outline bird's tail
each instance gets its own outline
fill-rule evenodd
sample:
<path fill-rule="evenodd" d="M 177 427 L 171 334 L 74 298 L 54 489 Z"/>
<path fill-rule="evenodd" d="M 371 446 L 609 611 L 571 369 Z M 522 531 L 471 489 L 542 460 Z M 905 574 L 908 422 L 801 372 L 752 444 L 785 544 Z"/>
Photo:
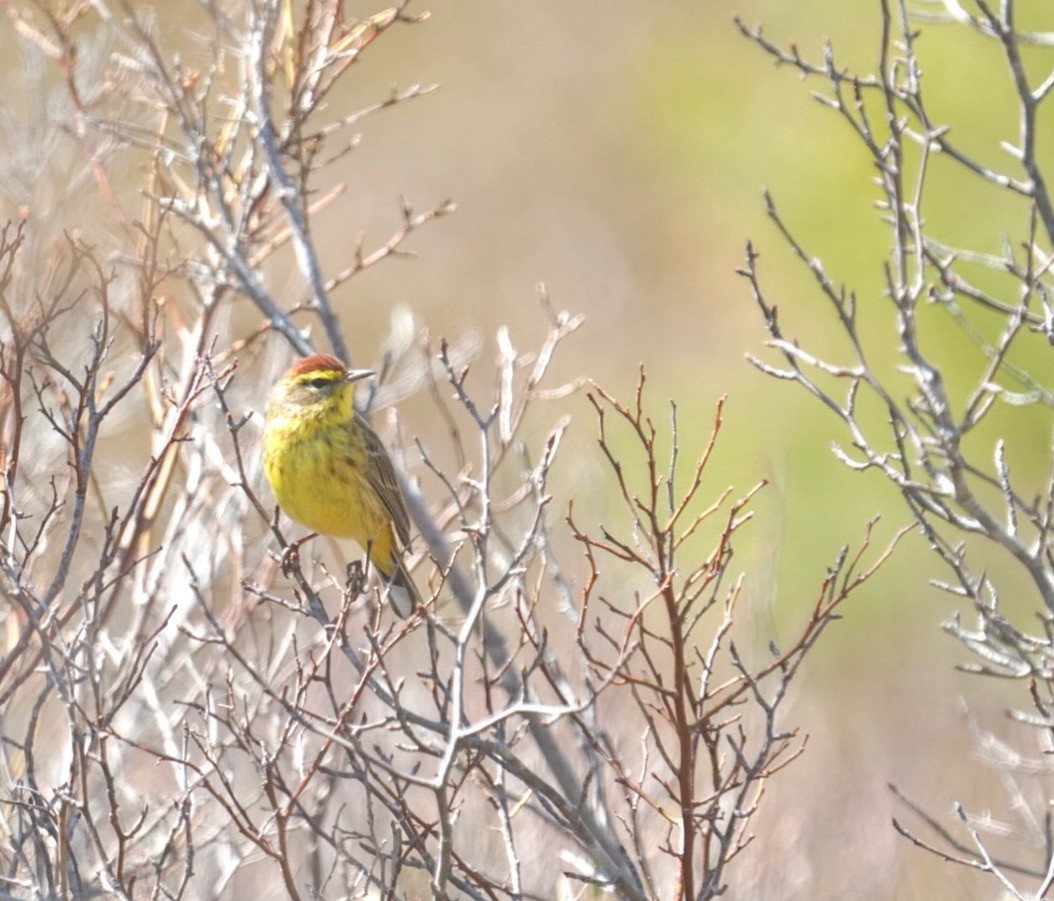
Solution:
<path fill-rule="evenodd" d="M 402 618 L 407 618 L 418 605 L 423 605 L 423 600 L 402 558 L 396 551 L 392 552 L 389 572 L 382 573 L 387 588 L 389 600 L 396 614 Z"/>

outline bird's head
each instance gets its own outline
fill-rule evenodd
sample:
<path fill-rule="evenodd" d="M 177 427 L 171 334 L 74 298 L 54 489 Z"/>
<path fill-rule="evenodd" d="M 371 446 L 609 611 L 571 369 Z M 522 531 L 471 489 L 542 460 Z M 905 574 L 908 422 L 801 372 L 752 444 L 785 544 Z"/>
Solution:
<path fill-rule="evenodd" d="M 312 412 L 321 415 L 332 413 L 347 417 L 351 415 L 353 395 L 353 383 L 374 374 L 371 370 L 349 369 L 338 358 L 328 355 L 315 355 L 300 360 L 291 366 L 273 388 L 269 399 L 268 410 L 269 417 L 280 410 L 287 412 L 294 410 L 304 413 Z"/>

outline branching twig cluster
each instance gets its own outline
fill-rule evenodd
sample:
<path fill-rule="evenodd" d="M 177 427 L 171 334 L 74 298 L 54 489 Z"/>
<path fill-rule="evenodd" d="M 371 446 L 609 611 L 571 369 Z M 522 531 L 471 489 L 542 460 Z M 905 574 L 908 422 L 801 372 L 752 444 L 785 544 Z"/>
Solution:
<path fill-rule="evenodd" d="M 753 516 L 748 506 L 762 484 L 733 501 L 730 488 L 698 510 L 704 476 L 720 430 L 723 402 L 716 409 L 711 436 L 681 489 L 677 408 L 671 404 L 671 445 L 666 466 L 659 459 L 660 434 L 643 407 L 643 372 L 633 404 L 625 406 L 600 388 L 590 397 L 599 417 L 600 447 L 611 467 L 627 520 L 625 531 L 603 526 L 595 537 L 574 528 L 592 568 L 579 619 L 578 644 L 594 678 L 629 686 L 631 701 L 620 697 L 622 719 L 632 717 L 631 733 L 640 733 L 640 746 L 631 763 L 622 747 L 606 742 L 594 745 L 616 787 L 622 809 L 617 813 L 634 843 L 657 830 L 662 835 L 658 857 L 635 846 L 652 897 L 711 898 L 725 892 L 728 866 L 753 839 L 752 822 L 769 778 L 793 761 L 804 749 L 804 737 L 780 725 L 779 714 L 799 665 L 846 598 L 870 578 L 892 552 L 903 532 L 871 563 L 860 568 L 871 539 L 870 530 L 853 556 L 845 548 L 827 573 L 804 627 L 785 649 L 771 644 L 756 662 L 737 642 L 737 622 L 742 623 L 743 576 L 730 575 L 735 535 Z M 599 576 L 604 558 L 646 573 L 646 587 L 627 605 L 624 592 L 607 593 Z M 707 553 L 692 552 L 700 530 L 713 520 L 717 521 L 715 546 Z M 616 450 L 620 443 L 613 434 L 619 426 L 630 433 L 629 446 L 640 459 L 628 459 Z M 672 871 L 676 875 L 672 888 L 661 876 Z M 630 484 L 643 474 L 643 486 L 635 490 Z"/>
<path fill-rule="evenodd" d="M 816 256 L 802 246 L 767 195 L 767 209 L 783 240 L 810 270 L 839 327 L 851 361 L 835 363 L 809 351 L 789 336 L 759 272 L 757 252 L 749 244 L 743 269 L 782 364 L 753 360 L 763 372 L 800 385 L 840 418 L 852 447 L 835 447 L 836 456 L 853 469 L 879 472 L 896 487 L 949 576 L 936 584 L 954 596 L 972 602 L 977 626 L 967 627 L 957 614 L 945 627 L 974 657 L 963 669 L 985 676 L 1020 679 L 1025 690 L 1017 720 L 1034 725 L 1035 755 L 1049 754 L 1052 744 L 1050 711 L 1054 679 L 1054 476 L 1034 483 L 1012 468 L 1016 433 L 991 435 L 992 413 L 1011 411 L 1017 431 L 1049 428 L 1044 412 L 1054 395 L 1044 374 L 1052 338 L 1051 267 L 1054 238 L 1054 207 L 1039 143 L 1039 111 L 1049 99 L 1054 77 L 1034 78 L 1023 60 L 1025 44 L 1049 44 L 1050 34 L 1021 32 L 1015 21 L 1017 2 L 977 0 L 969 13 L 957 2 L 932 2 L 917 21 L 905 0 L 881 0 L 882 27 L 876 71 L 857 74 L 838 65 L 833 47 L 825 46 L 821 62 L 811 62 L 795 48 L 784 50 L 741 22 L 740 30 L 774 60 L 823 85 L 816 98 L 839 116 L 872 161 L 891 243 L 885 268 L 885 307 L 899 338 L 900 374 L 908 377 L 908 397 L 899 376 L 887 375 L 881 363 L 883 345 L 864 321 L 878 303 L 834 282 Z M 1017 139 L 1002 145 L 1008 164 L 998 169 L 976 157 L 952 123 L 935 119 L 925 98 L 923 72 L 916 53 L 920 23 L 933 21 L 969 28 L 999 45 L 1018 108 Z M 1027 847 L 1042 849 L 1034 865 L 1022 866 L 997 838 L 1006 832 L 958 809 L 968 839 L 953 838 L 953 829 L 924 816 L 951 858 L 994 875 L 1013 897 L 1045 897 L 1054 881 L 1054 846 L 1045 791 L 1031 792 L 1019 752 L 1005 752 L 996 761 L 1011 789 Z M 989 186 L 1019 198 L 1020 220 L 1004 228 L 1021 239 L 998 254 L 947 245 L 926 218 L 940 201 L 929 174 L 938 166 L 955 168 L 973 178 L 979 189 Z M 992 545 L 1026 577 L 1034 592 L 1038 626 L 1015 626 L 1006 618 L 997 582 L 978 555 L 978 540 Z M 976 356 L 969 390 L 955 390 L 934 331 L 962 335 Z M 994 315 L 999 324 L 993 339 L 990 322 Z M 1020 873 L 1036 878 L 1019 884 Z"/>

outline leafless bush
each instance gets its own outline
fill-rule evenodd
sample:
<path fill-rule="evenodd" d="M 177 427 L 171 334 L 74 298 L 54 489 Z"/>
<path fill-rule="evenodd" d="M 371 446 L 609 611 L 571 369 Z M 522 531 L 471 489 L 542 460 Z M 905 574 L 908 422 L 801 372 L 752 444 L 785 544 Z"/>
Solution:
<path fill-rule="evenodd" d="M 594 527 L 554 506 L 552 484 L 568 419 L 553 421 L 548 406 L 585 386 L 551 384 L 550 363 L 581 320 L 541 303 L 549 331 L 536 350 L 524 352 L 501 330 L 494 365 L 468 364 L 469 345 L 395 337 L 380 361 L 381 389 L 362 400 L 367 410 L 418 391 L 435 399 L 434 436 L 394 448 L 419 536 L 415 573 L 432 601 L 407 621 L 394 622 L 372 589 L 318 538 L 292 555 L 284 524 L 260 489 L 257 410 L 283 357 L 315 347 L 306 326 L 318 326 L 330 351 L 349 358 L 332 289 L 401 249 L 411 232 L 454 208 L 448 203 L 405 215 L 402 227 L 374 251 L 360 247 L 336 274 L 326 274 L 311 235 L 312 216 L 341 193 L 313 194 L 315 179 L 351 145 L 346 132 L 366 114 L 428 93 L 412 87 L 363 110 L 343 114 L 329 106 L 334 85 L 388 29 L 422 21 L 402 4 L 364 20 L 344 21 L 340 3 L 205 5 L 196 63 L 172 51 L 172 34 L 130 5 L 5 6 L 27 50 L 50 58 L 64 89 L 70 144 L 86 157 L 110 222 L 104 248 L 71 233 L 62 244 L 40 245 L 34 210 L 2 232 L 0 254 L 3 604 L 0 853 L 6 897 L 571 897 L 606 892 L 627 898 L 712 898 L 730 885 L 730 865 L 749 844 L 766 782 L 801 753 L 804 740 L 782 715 L 795 673 L 842 603 L 893 550 L 842 552 L 823 579 L 806 620 L 782 649 L 758 644 L 740 605 L 746 577 L 732 571 L 733 547 L 757 489 L 708 497 L 704 479 L 722 420 L 719 404 L 708 443 L 687 448 L 672 404 L 668 430 L 653 424 L 641 379 L 628 405 L 594 385 L 586 391 L 598 426 L 597 465 L 618 504 Z M 291 258 L 303 280 L 303 297 L 279 303 L 266 288 L 266 268 Z M 73 31 L 118 43 L 95 57 L 91 93 L 81 81 Z M 143 179 L 128 184 L 114 173 L 132 159 Z"/>
<path fill-rule="evenodd" d="M 824 86 L 815 96 L 847 125 L 872 162 L 891 245 L 885 267 L 885 301 L 860 296 L 830 277 L 821 260 L 799 242 L 769 196 L 766 209 L 786 243 L 809 270 L 841 329 L 847 361 L 812 352 L 790 337 L 759 271 L 757 252 L 749 245 L 743 270 L 783 364 L 754 361 L 765 372 L 803 387 L 839 417 L 850 445 L 836 448 L 837 457 L 854 470 L 879 473 L 895 486 L 948 574 L 936 584 L 955 597 L 971 602 L 976 624 L 967 626 L 957 612 L 945 627 L 974 658 L 962 668 L 981 677 L 1018 680 L 1022 701 L 1011 717 L 1032 730 L 1002 740 L 994 734 L 983 736 L 984 755 L 1000 773 L 1008 791 L 1009 823 L 956 806 L 957 820 L 949 823 L 905 799 L 934 837 L 896 822 L 898 832 L 943 858 L 991 874 L 1013 898 L 1045 898 L 1054 884 L 1054 838 L 1049 810 L 1054 678 L 1054 561 L 1051 529 L 1054 482 L 1025 475 L 1019 439 L 1038 428 L 1049 430 L 1050 384 L 1044 375 L 1054 337 L 1050 273 L 1054 212 L 1040 142 L 1039 119 L 1054 79 L 1031 76 L 1024 58 L 1028 45 L 1051 46 L 1054 34 L 1022 31 L 1015 23 L 1017 2 L 976 0 L 971 11 L 952 1 L 927 3 L 915 16 L 903 0 L 882 0 L 878 66 L 870 73 L 855 73 L 840 65 L 831 45 L 815 63 L 793 46 L 784 50 L 741 22 L 740 30 L 773 60 Z M 932 115 L 916 50 L 922 28 L 932 25 L 967 29 L 999 45 L 1018 108 L 1018 139 L 1002 147 L 1008 162 L 1000 169 L 980 160 L 974 135 Z M 1000 223 L 1004 234 L 1022 237 L 997 254 L 978 247 L 951 247 L 927 221 L 927 212 L 942 201 L 930 178 L 937 166 L 968 172 L 980 193 L 990 186 L 1017 199 L 1018 220 Z M 1000 594 L 1000 581 L 1011 582 L 1017 569 L 1032 591 L 1032 621 L 1015 625 Z M 864 322 L 880 303 L 898 335 L 899 372 L 883 367 L 884 343 Z M 969 355 L 970 384 L 960 389 L 962 369 L 948 361 L 949 334 Z M 993 572 L 988 563 L 993 545 L 1005 563 Z"/>

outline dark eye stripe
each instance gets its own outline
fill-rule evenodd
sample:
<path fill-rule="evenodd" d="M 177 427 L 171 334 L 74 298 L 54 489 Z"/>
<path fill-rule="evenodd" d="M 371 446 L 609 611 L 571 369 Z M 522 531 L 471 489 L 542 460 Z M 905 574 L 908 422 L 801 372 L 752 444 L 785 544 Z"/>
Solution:
<path fill-rule="evenodd" d="M 311 388 L 319 390 L 328 387 L 332 384 L 333 380 L 329 378 L 319 377 L 307 381 L 307 385 Z"/>

